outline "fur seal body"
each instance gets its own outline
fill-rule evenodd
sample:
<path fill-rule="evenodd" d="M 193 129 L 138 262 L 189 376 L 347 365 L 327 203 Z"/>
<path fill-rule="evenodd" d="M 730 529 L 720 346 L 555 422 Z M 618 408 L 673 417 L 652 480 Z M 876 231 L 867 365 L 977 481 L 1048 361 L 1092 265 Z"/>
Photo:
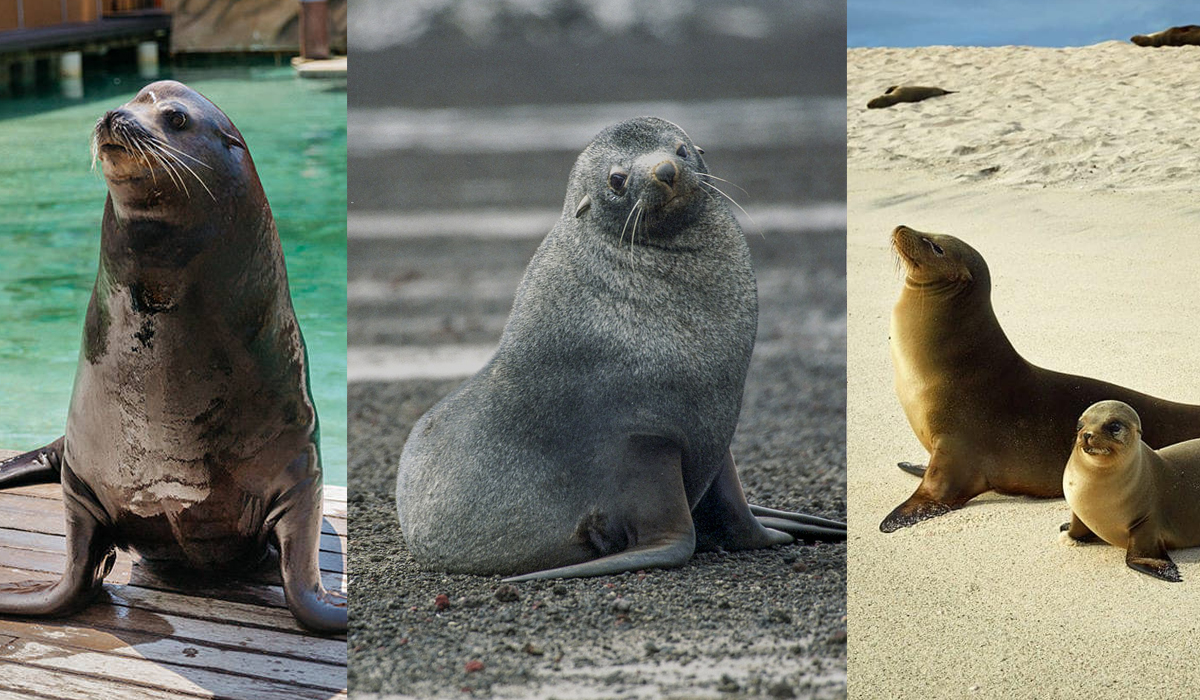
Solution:
<path fill-rule="evenodd" d="M 1161 446 L 1200 436 L 1200 408 L 1159 399 L 1098 380 L 1050 371 L 1030 364 L 1017 353 L 997 321 L 990 301 L 990 273 L 982 256 L 967 244 L 951 236 L 923 233 L 901 225 L 893 231 L 892 244 L 906 270 L 905 284 L 892 315 L 890 336 L 896 391 L 911 427 L 930 455 L 927 467 L 901 463 L 900 468 L 923 477 L 915 493 L 884 519 L 879 528 L 886 533 L 951 511 L 987 490 L 1042 497 L 1062 497 L 1062 472 L 1072 450 L 1070 437 L 1079 413 L 1097 401 L 1114 398 L 1134 406 L 1154 429 L 1152 444 Z"/>
<path fill-rule="evenodd" d="M 843 523 L 747 506 L 730 450 L 758 321 L 756 289 L 746 241 L 728 206 L 705 183 L 709 176 L 700 151 L 679 127 L 657 118 L 637 118 L 608 127 L 583 151 L 572 170 L 562 216 L 536 252 L 521 283 L 496 354 L 483 369 L 427 412 L 414 426 L 400 460 L 396 491 L 400 524 L 414 557 L 424 568 L 460 573 L 522 575 L 518 579 L 601 575 L 645 568 L 683 565 L 697 549 L 749 549 L 790 542 L 795 537 L 845 539 Z"/>
<path fill-rule="evenodd" d="M 1135 35 L 1129 40 L 1138 46 L 1149 47 L 1200 45 L 1200 25 L 1187 25 L 1170 28 L 1150 35 Z"/>
<path fill-rule="evenodd" d="M 113 546 L 138 551 L 145 565 L 219 572 L 257 564 L 267 552 L 268 541 L 278 544 L 286 601 L 299 622 L 317 630 L 345 631 L 347 618 L 345 597 L 322 586 L 317 561 L 322 502 L 317 416 L 309 388 L 306 351 L 290 300 L 285 265 L 272 215 L 241 133 L 215 105 L 183 84 L 163 80 L 145 87 L 133 100 L 99 120 L 93 142 L 109 188 L 103 221 L 99 270 L 86 315 L 83 341 L 64 437 L 45 448 L 16 457 L 0 467 L 0 483 L 17 479 L 62 481 L 67 524 L 67 567 L 60 581 L 0 587 L 0 614 L 51 615 L 68 613 L 88 602 L 111 566 Z"/>
<path fill-rule="evenodd" d="M 1133 569 L 1167 581 L 1179 582 L 1181 577 L 1167 550 L 1200 545 L 1200 440 L 1190 440 L 1153 451 L 1144 441 L 1141 419 L 1132 407 L 1119 401 L 1103 401 L 1090 406 L 1079 419 L 1074 447 L 1063 476 L 1063 490 L 1072 512 L 1072 520 L 1061 527 L 1075 540 L 1092 541 L 1098 538 L 1114 546 L 1127 548 L 1126 564 Z"/>
<path fill-rule="evenodd" d="M 891 86 L 881 96 L 874 98 L 868 102 L 867 107 L 871 109 L 885 108 L 903 102 L 918 102 L 929 98 L 955 93 L 935 87 L 908 86 Z"/>

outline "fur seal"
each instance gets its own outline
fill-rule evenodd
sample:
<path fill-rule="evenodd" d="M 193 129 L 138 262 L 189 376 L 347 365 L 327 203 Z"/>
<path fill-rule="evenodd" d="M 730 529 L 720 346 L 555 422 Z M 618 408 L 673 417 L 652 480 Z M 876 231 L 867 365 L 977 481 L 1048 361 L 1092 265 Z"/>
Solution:
<path fill-rule="evenodd" d="M 884 94 L 869 101 L 867 105 L 869 109 L 885 108 L 903 102 L 918 102 L 933 97 L 955 93 L 935 87 L 909 86 L 892 86 L 886 89 Z"/>
<path fill-rule="evenodd" d="M 510 580 L 604 575 L 645 568 L 681 566 L 698 550 L 761 548 L 799 538 L 845 540 L 845 525 L 834 521 L 747 505 L 730 449 L 758 323 L 756 286 L 746 241 L 730 209 L 711 187 L 702 152 L 676 124 L 645 116 L 606 127 L 582 152 L 571 171 L 562 216 L 533 256 L 521 283 L 498 349 L 486 366 L 427 412 L 413 427 L 399 462 L 396 497 L 401 528 L 416 560 L 423 568 L 457 573 L 519 575 Z"/>
<path fill-rule="evenodd" d="M 210 101 L 181 83 L 163 80 L 146 86 L 127 104 L 102 116 L 92 138 L 109 190 L 103 217 L 99 270 L 86 315 L 82 346 L 63 439 L 0 465 L 0 485 L 20 480 L 61 481 L 64 495 L 67 565 L 60 581 L 0 586 L 0 614 L 59 615 L 83 606 L 99 588 L 112 563 L 114 546 L 137 551 L 145 565 L 218 572 L 258 564 L 267 553 L 269 540 L 278 546 L 284 591 L 291 611 L 302 624 L 317 630 L 339 632 L 347 629 L 346 597 L 322 587 L 317 560 L 323 503 L 317 416 L 309 386 L 306 350 L 291 303 L 283 255 L 272 214 L 243 138 L 227 116 Z"/>
<path fill-rule="evenodd" d="M 1175 583 L 1182 579 L 1167 550 L 1200 545 L 1200 439 L 1174 444 L 1156 451 L 1144 442 L 1141 419 L 1132 407 L 1120 401 L 1103 401 L 1090 406 L 1079 419 L 1074 447 L 1063 476 L 1063 490 L 1072 513 L 1071 521 L 1060 528 L 1077 541 L 1094 541 L 1098 538 L 1114 546 L 1127 548 L 1126 563 L 1132 569 Z"/>
<path fill-rule="evenodd" d="M 1138 46 L 1149 47 L 1200 45 L 1200 25 L 1175 26 L 1150 35 L 1135 35 L 1129 40 Z"/>
<path fill-rule="evenodd" d="M 1062 473 L 1072 450 L 1070 436 L 1080 412 L 1099 400 L 1115 398 L 1134 406 L 1154 428 L 1153 445 L 1161 446 L 1200 436 L 1200 407 L 1166 401 L 1093 379 L 1050 371 L 1030 364 L 1017 353 L 997 321 L 990 301 L 990 273 L 982 255 L 954 236 L 923 233 L 901 225 L 892 233 L 892 245 L 906 271 L 905 284 L 891 317 L 890 344 L 897 393 L 911 427 L 930 455 L 927 467 L 900 462 L 900 468 L 923 477 L 914 494 L 882 520 L 880 530 L 890 532 L 959 508 L 972 498 L 989 490 L 1042 497 L 1062 497 Z"/>

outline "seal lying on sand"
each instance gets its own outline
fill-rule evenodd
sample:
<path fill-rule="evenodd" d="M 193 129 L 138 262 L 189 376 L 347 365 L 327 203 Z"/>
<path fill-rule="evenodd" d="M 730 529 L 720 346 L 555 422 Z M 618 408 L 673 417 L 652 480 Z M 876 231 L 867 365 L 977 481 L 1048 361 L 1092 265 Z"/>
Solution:
<path fill-rule="evenodd" d="M 747 247 L 735 218 L 710 182 L 701 152 L 679 127 L 657 118 L 637 118 L 606 128 L 583 151 L 571 172 L 562 216 L 529 263 L 497 352 L 486 366 L 423 416 L 412 429 L 398 466 L 397 501 L 401 528 L 416 560 L 427 569 L 478 574 L 526 574 L 518 579 L 603 575 L 645 568 L 682 566 L 697 549 L 750 549 L 791 542 L 794 538 L 844 540 L 846 526 L 829 520 L 747 506 L 730 450 L 757 325 L 756 287 Z"/>
<path fill-rule="evenodd" d="M 1135 406 L 1153 428 L 1152 444 L 1161 446 L 1200 436 L 1200 407 L 1161 400 L 1101 381 L 1046 370 L 1028 363 L 1015 351 L 995 317 L 990 300 L 990 272 L 980 253 L 953 236 L 923 233 L 901 225 L 893 231 L 892 244 L 906 270 L 905 284 L 892 315 L 890 337 L 897 393 L 909 423 L 930 456 L 927 468 L 902 462 L 900 468 L 923 477 L 915 493 L 885 518 L 879 528 L 886 533 L 946 513 L 988 490 L 1043 497 L 1062 496 L 1062 472 L 1071 452 L 1071 432 L 1079 414 L 1090 404 L 1112 397 Z"/>
<path fill-rule="evenodd" d="M 1088 408 L 1079 420 L 1074 447 L 1063 476 L 1063 490 L 1072 512 L 1071 521 L 1061 526 L 1074 540 L 1093 541 L 1098 537 L 1115 546 L 1127 548 L 1126 564 L 1133 569 L 1167 581 L 1179 582 L 1181 577 L 1167 550 L 1200 545 L 1200 439 L 1174 444 L 1156 451 L 1142 440 L 1142 422 L 1133 407 L 1119 401 L 1103 401 Z"/>
<path fill-rule="evenodd" d="M 81 350 L 64 438 L 0 465 L 0 484 L 22 481 L 62 481 L 66 514 L 66 568 L 59 582 L 0 586 L 0 614 L 57 615 L 79 608 L 91 598 L 112 566 L 114 546 L 138 551 L 145 565 L 185 566 L 208 573 L 258 564 L 272 541 L 277 543 L 287 604 L 300 622 L 317 630 L 344 631 L 348 620 L 345 597 L 322 587 L 317 560 L 323 506 L 317 418 L 309 387 L 306 351 L 289 296 L 285 265 L 273 218 L 242 135 L 216 106 L 183 84 L 164 80 L 147 86 L 129 103 L 106 114 L 96 125 L 93 143 L 109 188 L 102 226 L 99 271 L 87 311 Z"/>
<path fill-rule="evenodd" d="M 907 86 L 891 86 L 881 96 L 874 98 L 868 102 L 867 107 L 871 109 L 885 108 L 903 102 L 918 102 L 933 97 L 954 94 L 954 91 L 948 91 L 935 87 Z"/>
<path fill-rule="evenodd" d="M 1187 25 L 1170 28 L 1150 35 L 1135 35 L 1129 40 L 1138 46 L 1149 47 L 1200 45 L 1200 25 Z"/>

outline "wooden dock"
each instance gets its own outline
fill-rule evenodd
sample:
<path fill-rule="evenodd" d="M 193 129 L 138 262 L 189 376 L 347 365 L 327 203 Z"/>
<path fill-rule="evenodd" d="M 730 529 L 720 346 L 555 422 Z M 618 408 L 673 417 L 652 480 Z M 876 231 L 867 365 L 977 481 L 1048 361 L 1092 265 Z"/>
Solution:
<path fill-rule="evenodd" d="M 316 635 L 299 626 L 287 609 L 277 573 L 221 586 L 201 582 L 186 588 L 164 581 L 121 552 L 98 600 L 76 615 L 60 619 L 0 618 L 0 698 L 96 698 L 152 700 L 211 698 L 283 700 L 346 698 L 346 638 Z M 60 575 L 65 562 L 64 525 L 60 486 L 52 484 L 0 489 L 0 583 L 54 579 Z M 326 486 L 320 562 L 326 588 L 345 590 L 346 488 Z"/>

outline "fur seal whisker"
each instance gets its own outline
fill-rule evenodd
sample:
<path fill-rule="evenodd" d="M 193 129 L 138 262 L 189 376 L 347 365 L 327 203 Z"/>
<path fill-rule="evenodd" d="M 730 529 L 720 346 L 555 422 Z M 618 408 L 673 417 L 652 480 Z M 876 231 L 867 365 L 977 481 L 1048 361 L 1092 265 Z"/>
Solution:
<path fill-rule="evenodd" d="M 698 172 L 696 174 L 701 177 L 707 177 L 722 182 L 726 183 L 738 189 L 748 196 L 749 196 L 749 192 L 735 183 L 726 179 L 708 173 Z"/>
<path fill-rule="evenodd" d="M 711 188 L 727 199 L 737 207 L 746 216 L 759 232 L 760 236 L 765 240 L 765 235 L 763 232 L 762 228 L 746 210 L 729 195 L 713 184 L 707 181 L 699 180 L 700 184 L 707 186 Z"/>

